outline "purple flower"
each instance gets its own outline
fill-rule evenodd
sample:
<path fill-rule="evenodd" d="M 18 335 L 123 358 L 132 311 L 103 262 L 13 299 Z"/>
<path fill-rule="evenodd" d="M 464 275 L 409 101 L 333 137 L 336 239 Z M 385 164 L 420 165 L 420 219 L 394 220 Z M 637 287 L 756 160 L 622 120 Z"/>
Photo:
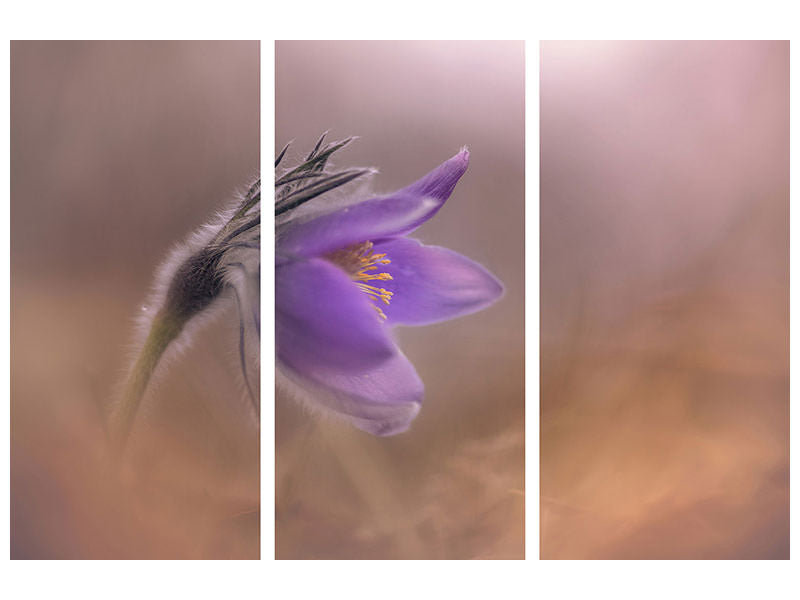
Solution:
<path fill-rule="evenodd" d="M 360 429 L 376 435 L 392 435 L 406 430 L 420 409 L 424 389 L 415 369 L 394 342 L 390 329 L 397 325 L 415 326 L 436 323 L 481 310 L 499 298 L 504 291 L 499 281 L 482 266 L 447 248 L 428 246 L 406 236 L 438 212 L 467 168 L 470 155 L 466 148 L 413 184 L 389 196 L 374 198 L 297 223 L 290 221 L 278 231 L 276 255 L 276 335 L 278 368 L 286 378 L 303 389 L 309 401 L 341 416 Z"/>

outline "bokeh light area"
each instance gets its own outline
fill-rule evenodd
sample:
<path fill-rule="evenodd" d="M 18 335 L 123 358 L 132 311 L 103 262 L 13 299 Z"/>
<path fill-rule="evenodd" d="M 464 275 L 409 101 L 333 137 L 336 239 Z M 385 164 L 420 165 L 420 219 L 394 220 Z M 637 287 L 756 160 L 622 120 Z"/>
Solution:
<path fill-rule="evenodd" d="M 541 557 L 552 559 L 609 558 L 742 559 L 789 558 L 789 253 L 789 42 L 546 42 L 541 45 L 541 273 L 541 530 Z"/>

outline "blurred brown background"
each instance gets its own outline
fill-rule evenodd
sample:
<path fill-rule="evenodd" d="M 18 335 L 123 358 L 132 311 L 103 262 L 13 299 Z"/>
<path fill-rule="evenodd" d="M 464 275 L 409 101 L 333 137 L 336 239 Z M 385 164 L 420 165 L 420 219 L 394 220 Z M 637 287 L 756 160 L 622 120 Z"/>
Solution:
<path fill-rule="evenodd" d="M 426 384 L 426 395 L 421 412 L 408 432 L 389 438 L 375 438 L 343 424 L 315 418 L 280 393 L 276 400 L 276 557 L 281 558 L 522 558 L 524 554 L 524 55 L 522 42 L 277 42 L 276 47 L 276 151 L 293 139 L 286 165 L 308 152 L 322 132 L 330 129 L 332 140 L 356 134 L 361 138 L 337 155 L 337 166 L 373 166 L 381 169 L 368 186 L 376 193 L 389 193 L 416 180 L 467 144 L 472 155 L 469 169 L 439 214 L 412 235 L 423 242 L 452 248 L 485 265 L 506 284 L 506 297 L 484 312 L 429 327 L 397 329 L 400 344 Z"/>
<path fill-rule="evenodd" d="M 127 365 L 134 318 L 147 296 L 153 272 L 171 246 L 208 218 L 257 174 L 259 166 L 259 42 L 11 42 L 11 558 L 257 558 L 259 553 L 259 500 L 258 429 L 241 389 L 230 315 L 223 315 L 167 373 L 144 403 L 121 474 L 104 471 L 104 415 Z"/>
<path fill-rule="evenodd" d="M 546 42 L 541 45 L 541 557 L 546 558 L 789 558 L 788 347 L 789 42 Z"/>

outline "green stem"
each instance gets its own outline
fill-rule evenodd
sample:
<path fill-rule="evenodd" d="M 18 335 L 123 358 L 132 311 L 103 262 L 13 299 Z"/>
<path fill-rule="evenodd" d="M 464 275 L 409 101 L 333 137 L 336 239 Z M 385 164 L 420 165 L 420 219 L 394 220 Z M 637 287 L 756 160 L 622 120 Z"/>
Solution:
<path fill-rule="evenodd" d="M 117 457 L 121 456 L 135 420 L 137 412 L 153 374 L 160 360 L 170 343 L 175 340 L 182 330 L 186 319 L 176 318 L 161 311 L 154 319 L 146 340 L 136 361 L 130 372 L 124 388 L 121 401 L 115 408 L 111 416 L 109 427 L 113 452 Z"/>

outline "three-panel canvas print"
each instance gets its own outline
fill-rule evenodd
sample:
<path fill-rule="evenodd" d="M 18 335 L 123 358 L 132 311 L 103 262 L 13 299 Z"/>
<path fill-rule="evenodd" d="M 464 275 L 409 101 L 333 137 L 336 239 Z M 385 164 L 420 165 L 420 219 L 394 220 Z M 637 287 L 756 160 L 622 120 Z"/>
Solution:
<path fill-rule="evenodd" d="M 10 47 L 10 558 L 15 559 L 789 559 L 789 41 L 240 41 L 12 41 Z M 274 82 L 261 81 L 265 46 L 274 60 Z M 262 188 L 273 207 L 262 220 Z M 262 137 L 262 122 L 275 123 L 270 140 Z"/>

